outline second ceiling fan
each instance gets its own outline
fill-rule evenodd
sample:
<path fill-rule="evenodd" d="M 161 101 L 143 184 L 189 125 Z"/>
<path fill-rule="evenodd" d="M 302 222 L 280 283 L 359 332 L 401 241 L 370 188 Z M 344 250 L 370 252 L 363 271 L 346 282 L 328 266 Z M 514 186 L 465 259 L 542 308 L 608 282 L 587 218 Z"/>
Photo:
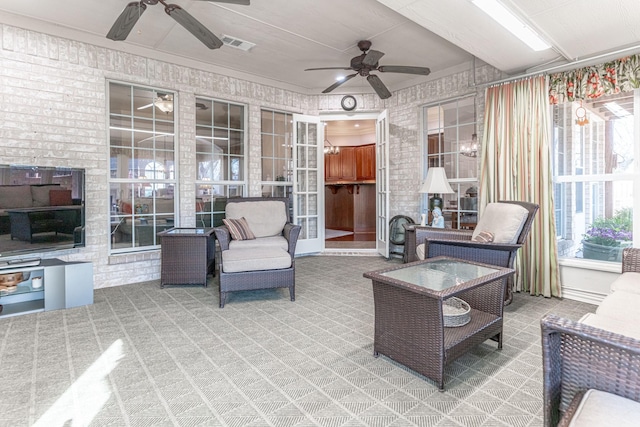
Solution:
<path fill-rule="evenodd" d="M 107 35 L 107 38 L 117 41 L 125 40 L 148 5 L 156 5 L 158 2 L 165 6 L 165 12 L 197 38 L 209 48 L 214 49 L 220 48 L 223 44 L 223 42 L 194 17 L 179 6 L 174 4 L 168 4 L 163 0 L 141 0 L 128 4 L 115 21 Z M 251 0 L 206 0 L 221 3 L 228 3 L 242 5 L 249 5 Z"/>
<path fill-rule="evenodd" d="M 343 79 L 326 88 L 322 93 L 328 93 L 332 91 L 349 80 L 358 75 L 364 76 L 381 99 L 386 99 L 391 97 L 391 93 L 378 76 L 374 74 L 369 73 L 373 71 L 399 73 L 421 75 L 429 75 L 430 69 L 426 67 L 393 65 L 383 66 L 379 66 L 378 61 L 385 53 L 370 49 L 372 43 L 368 40 L 360 40 L 356 46 L 364 53 L 351 59 L 350 63 L 350 67 L 331 67 L 313 68 L 305 69 L 305 71 L 322 70 L 352 70 L 356 72 L 347 76 Z"/>

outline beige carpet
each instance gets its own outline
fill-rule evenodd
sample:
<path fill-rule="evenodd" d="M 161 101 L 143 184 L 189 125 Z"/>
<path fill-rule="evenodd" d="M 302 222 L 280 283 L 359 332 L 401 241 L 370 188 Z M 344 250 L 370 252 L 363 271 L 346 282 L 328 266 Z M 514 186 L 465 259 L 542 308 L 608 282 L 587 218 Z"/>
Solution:
<path fill-rule="evenodd" d="M 385 357 L 373 357 L 374 308 L 371 282 L 361 276 L 365 272 L 398 264 L 378 257 L 321 256 L 296 258 L 296 302 L 291 302 L 285 289 L 231 293 L 224 309 L 218 308 L 218 279 L 210 278 L 209 287 L 160 287 L 158 281 L 96 290 L 94 305 L 0 319 L 0 426 L 157 426 L 302 427 L 515 426 L 542 427 L 542 369 L 539 320 L 545 313 L 558 313 L 576 319 L 596 308 L 590 305 L 518 294 L 505 312 L 504 347 L 501 351 L 489 340 L 448 366 L 444 393 L 431 381 Z"/>

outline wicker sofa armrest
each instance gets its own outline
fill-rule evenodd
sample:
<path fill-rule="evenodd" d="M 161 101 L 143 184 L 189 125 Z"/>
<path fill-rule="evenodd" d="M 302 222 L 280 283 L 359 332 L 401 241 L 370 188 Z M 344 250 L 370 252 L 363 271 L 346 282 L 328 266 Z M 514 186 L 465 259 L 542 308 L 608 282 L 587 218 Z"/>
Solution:
<path fill-rule="evenodd" d="M 288 251 L 292 258 L 293 258 L 295 254 L 295 250 L 298 238 L 301 230 L 301 226 L 290 223 L 286 223 L 283 230 L 283 235 L 288 242 L 289 243 L 289 247 Z"/>
<path fill-rule="evenodd" d="M 453 246 L 474 248 L 484 250 L 512 251 L 516 251 L 523 245 L 519 244 L 502 243 L 467 241 L 442 238 L 428 238 L 424 241 L 428 246 L 435 245 L 448 245 Z"/>
<path fill-rule="evenodd" d="M 640 401 L 640 341 L 635 339 L 593 327 L 554 315 L 546 315 L 541 321 L 543 364 L 543 387 L 544 425 L 548 427 L 557 425 L 563 413 L 567 412 L 571 402 L 576 394 L 589 389 L 595 389 L 615 394 L 636 401 Z"/>
<path fill-rule="evenodd" d="M 410 262 L 417 261 L 416 247 L 421 244 L 425 243 L 425 239 L 430 238 L 437 238 L 461 240 L 470 241 L 474 231 L 470 230 L 444 229 L 426 226 L 422 226 L 411 224 L 404 224 L 405 231 L 405 235 L 409 235 L 413 232 L 413 236 L 405 240 L 405 250 L 406 260 L 403 262 Z"/>
<path fill-rule="evenodd" d="M 623 248 L 622 268 L 622 272 L 640 272 L 640 248 Z"/>
<path fill-rule="evenodd" d="M 229 230 L 226 226 L 219 226 L 214 228 L 215 236 L 219 243 L 221 251 L 229 250 L 229 245 L 231 238 Z"/>

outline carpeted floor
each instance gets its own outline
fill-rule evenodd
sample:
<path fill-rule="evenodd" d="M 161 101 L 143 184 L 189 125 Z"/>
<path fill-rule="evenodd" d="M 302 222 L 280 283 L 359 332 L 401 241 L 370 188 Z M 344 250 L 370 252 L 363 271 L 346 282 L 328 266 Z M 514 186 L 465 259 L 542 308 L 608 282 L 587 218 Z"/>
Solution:
<path fill-rule="evenodd" d="M 296 301 L 290 303 L 286 289 L 231 294 L 224 309 L 218 309 L 217 279 L 210 279 L 209 287 L 161 287 L 155 282 L 96 290 L 92 306 L 0 319 L 0 426 L 276 426 L 280 427 L 307 426 L 542 426 L 542 391 L 539 318 L 552 311 L 574 319 L 596 308 L 588 304 L 516 294 L 514 302 L 506 308 L 504 347 L 500 352 L 493 341 L 486 342 L 448 367 L 444 393 L 438 391 L 434 383 L 384 357 L 373 358 L 373 301 L 370 281 L 362 277 L 362 272 L 383 268 L 399 260 L 388 261 L 377 257 L 321 256 L 296 259 Z"/>

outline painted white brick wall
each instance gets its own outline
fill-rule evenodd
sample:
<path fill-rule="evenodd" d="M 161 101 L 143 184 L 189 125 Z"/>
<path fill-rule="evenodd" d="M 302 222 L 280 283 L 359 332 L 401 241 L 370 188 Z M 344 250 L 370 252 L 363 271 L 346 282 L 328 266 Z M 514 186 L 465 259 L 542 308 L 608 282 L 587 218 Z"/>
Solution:
<path fill-rule="evenodd" d="M 307 95 L 231 77 L 10 26 L 0 24 L 0 163 L 57 165 L 86 168 L 86 248 L 52 254 L 61 259 L 91 261 L 94 266 L 94 285 L 98 288 L 158 279 L 160 271 L 159 251 L 113 256 L 109 256 L 109 220 L 108 187 L 109 162 L 106 87 L 110 80 L 176 91 L 178 103 L 176 110 L 178 137 L 179 216 L 181 226 L 195 226 L 195 97 L 204 96 L 246 104 L 248 115 L 248 160 L 249 196 L 260 196 L 260 109 L 266 108 L 297 113 L 341 112 L 340 103 L 341 95 Z M 382 101 L 374 94 L 357 94 L 358 111 L 389 111 L 391 144 L 391 216 L 398 214 L 418 216 L 419 198 L 417 191 L 421 175 L 419 105 L 471 92 L 469 70 L 396 92 L 392 98 Z M 490 66 L 478 66 L 476 77 L 479 84 L 499 78 L 498 72 Z"/>

